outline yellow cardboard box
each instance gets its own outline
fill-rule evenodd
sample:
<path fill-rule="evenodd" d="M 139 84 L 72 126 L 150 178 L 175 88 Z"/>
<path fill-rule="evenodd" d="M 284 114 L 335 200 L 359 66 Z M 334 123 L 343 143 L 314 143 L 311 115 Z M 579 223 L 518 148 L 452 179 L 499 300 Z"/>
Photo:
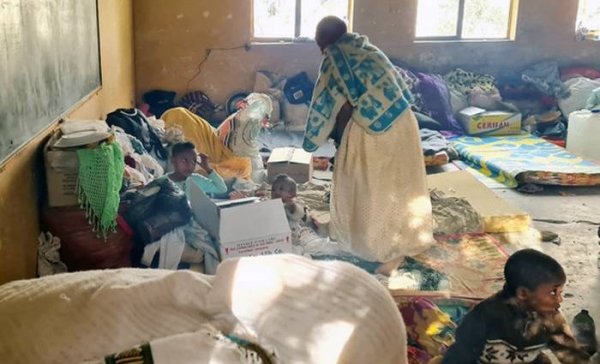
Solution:
<path fill-rule="evenodd" d="M 458 118 L 462 123 L 468 135 L 477 136 L 491 136 L 512 135 L 521 134 L 522 115 L 519 113 L 515 113 L 500 111 L 487 111 L 483 109 L 475 107 L 469 107 L 458 112 Z"/>

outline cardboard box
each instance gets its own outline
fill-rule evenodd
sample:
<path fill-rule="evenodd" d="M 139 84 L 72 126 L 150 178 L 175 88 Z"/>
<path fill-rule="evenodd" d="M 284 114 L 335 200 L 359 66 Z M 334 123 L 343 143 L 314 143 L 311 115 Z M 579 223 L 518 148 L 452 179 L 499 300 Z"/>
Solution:
<path fill-rule="evenodd" d="M 250 198 L 238 200 L 216 201 L 211 200 L 201 189 L 194 184 L 189 185 L 190 202 L 195 219 L 217 242 L 222 260 L 229 258 L 287 253 L 292 253 L 291 233 L 282 201 L 274 200 L 260 201 L 256 198 Z"/>
<path fill-rule="evenodd" d="M 521 133 L 521 125 L 522 115 L 519 113 L 515 113 L 500 111 L 488 111 L 475 107 L 469 107 L 459 112 L 458 117 L 462 123 L 468 135 L 477 136 L 490 136 L 513 135 Z"/>
<path fill-rule="evenodd" d="M 56 131 L 44 147 L 44 159 L 46 176 L 48 199 L 48 203 L 50 207 L 57 207 L 78 206 L 78 200 L 76 190 L 79 168 L 79 163 L 76 150 L 67 150 L 53 149 L 53 146 L 58 140 L 60 133 Z"/>
<path fill-rule="evenodd" d="M 268 178 L 271 183 L 278 174 L 287 174 L 298 183 L 305 183 L 311 180 L 313 171 L 312 154 L 304 151 L 302 149 L 290 147 L 291 148 L 275 148 L 272 152 L 267 164 Z"/>

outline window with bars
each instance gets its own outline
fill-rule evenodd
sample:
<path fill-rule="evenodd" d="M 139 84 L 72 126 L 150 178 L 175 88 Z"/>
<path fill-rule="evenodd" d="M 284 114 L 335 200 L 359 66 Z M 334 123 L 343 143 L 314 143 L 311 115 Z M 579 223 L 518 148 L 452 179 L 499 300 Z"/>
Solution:
<path fill-rule="evenodd" d="M 586 28 L 592 30 L 600 31 L 600 0 L 579 0 L 579 6 L 577 22 L 577 29 Z"/>
<path fill-rule="evenodd" d="M 284 41 L 307 40 L 314 39 L 315 32 L 317 24 L 323 17 L 333 15 L 338 17 L 350 24 L 352 0 L 253 0 L 252 38 L 256 41 Z"/>
<path fill-rule="evenodd" d="M 579 0 L 579 9 L 577 12 L 577 29 L 576 27 L 577 40 L 592 40 L 590 41 L 600 42 L 600 0 Z"/>
<path fill-rule="evenodd" d="M 418 0 L 416 27 L 415 35 L 418 40 L 491 40 L 514 39 L 516 27 L 516 18 L 518 6 L 518 0 Z"/>

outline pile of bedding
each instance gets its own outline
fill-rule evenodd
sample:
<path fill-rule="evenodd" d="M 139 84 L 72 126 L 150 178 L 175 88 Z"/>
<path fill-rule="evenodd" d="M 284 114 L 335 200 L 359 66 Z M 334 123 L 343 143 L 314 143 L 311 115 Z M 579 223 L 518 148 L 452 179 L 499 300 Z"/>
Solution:
<path fill-rule="evenodd" d="M 40 279 L 13 282 L 0 287 L 0 314 L 2 325 L 0 332 L 0 358 L 9 363 L 115 363 L 127 353 L 138 362 L 158 364 L 212 362 L 219 359 L 227 363 L 394 363 L 407 364 L 406 330 L 398 309 L 387 290 L 368 274 L 350 265 L 337 262 L 315 262 L 291 254 L 265 257 L 233 259 L 221 263 L 215 276 L 207 276 L 189 271 L 133 270 L 94 271 L 59 275 Z"/>
<path fill-rule="evenodd" d="M 455 153 L 446 137 L 438 131 L 422 128 L 420 131 L 421 141 L 425 164 L 427 166 L 438 166 L 446 164 L 450 162 L 451 158 Z M 291 147 L 302 148 L 303 132 L 292 132 L 284 130 L 262 130 L 258 138 L 258 140 L 261 156 L 266 164 L 271 153 L 275 148 L 286 147 Z M 335 155 L 336 150 L 333 143 L 326 143 L 313 153 L 313 165 L 315 170 L 327 170 L 332 159 Z"/>

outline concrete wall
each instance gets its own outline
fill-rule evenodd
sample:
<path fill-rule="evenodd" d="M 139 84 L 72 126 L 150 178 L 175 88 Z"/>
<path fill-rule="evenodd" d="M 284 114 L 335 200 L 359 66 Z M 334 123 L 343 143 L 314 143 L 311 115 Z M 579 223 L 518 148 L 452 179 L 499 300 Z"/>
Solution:
<path fill-rule="evenodd" d="M 314 77 L 318 70 L 320 55 L 314 44 L 289 44 L 253 45 L 251 50 L 214 51 L 198 73 L 198 65 L 205 56 L 207 48 L 239 47 L 250 41 L 251 14 L 251 1 L 241 0 L 198 1 L 194 0 L 134 0 L 136 68 L 136 94 L 139 100 L 144 92 L 157 88 L 175 90 L 181 95 L 187 90 L 202 89 L 216 102 L 222 102 L 235 91 L 252 89 L 255 70 L 266 69 L 291 75 L 304 70 Z M 442 72 L 458 67 L 500 75 L 519 72 L 526 66 L 543 60 L 556 59 L 562 64 L 593 64 L 600 67 L 600 44 L 574 41 L 574 32 L 578 0 L 521 0 L 518 15 L 518 27 L 515 41 L 427 43 L 414 42 L 415 14 L 417 0 L 355 0 L 354 30 L 367 36 L 391 57 L 405 61 L 421 69 Z"/>
<path fill-rule="evenodd" d="M 50 130 L 46 134 L 42 135 L 31 142 L 4 165 L 0 169 L 0 284 L 13 280 L 34 277 L 36 270 L 37 238 L 39 232 L 38 189 L 43 183 L 40 149 Z M 70 113 L 70 118 L 101 118 L 114 109 L 133 105 L 134 91 L 133 58 L 133 27 L 132 0 L 99 0 L 99 15 L 103 84 L 102 89 Z"/>

